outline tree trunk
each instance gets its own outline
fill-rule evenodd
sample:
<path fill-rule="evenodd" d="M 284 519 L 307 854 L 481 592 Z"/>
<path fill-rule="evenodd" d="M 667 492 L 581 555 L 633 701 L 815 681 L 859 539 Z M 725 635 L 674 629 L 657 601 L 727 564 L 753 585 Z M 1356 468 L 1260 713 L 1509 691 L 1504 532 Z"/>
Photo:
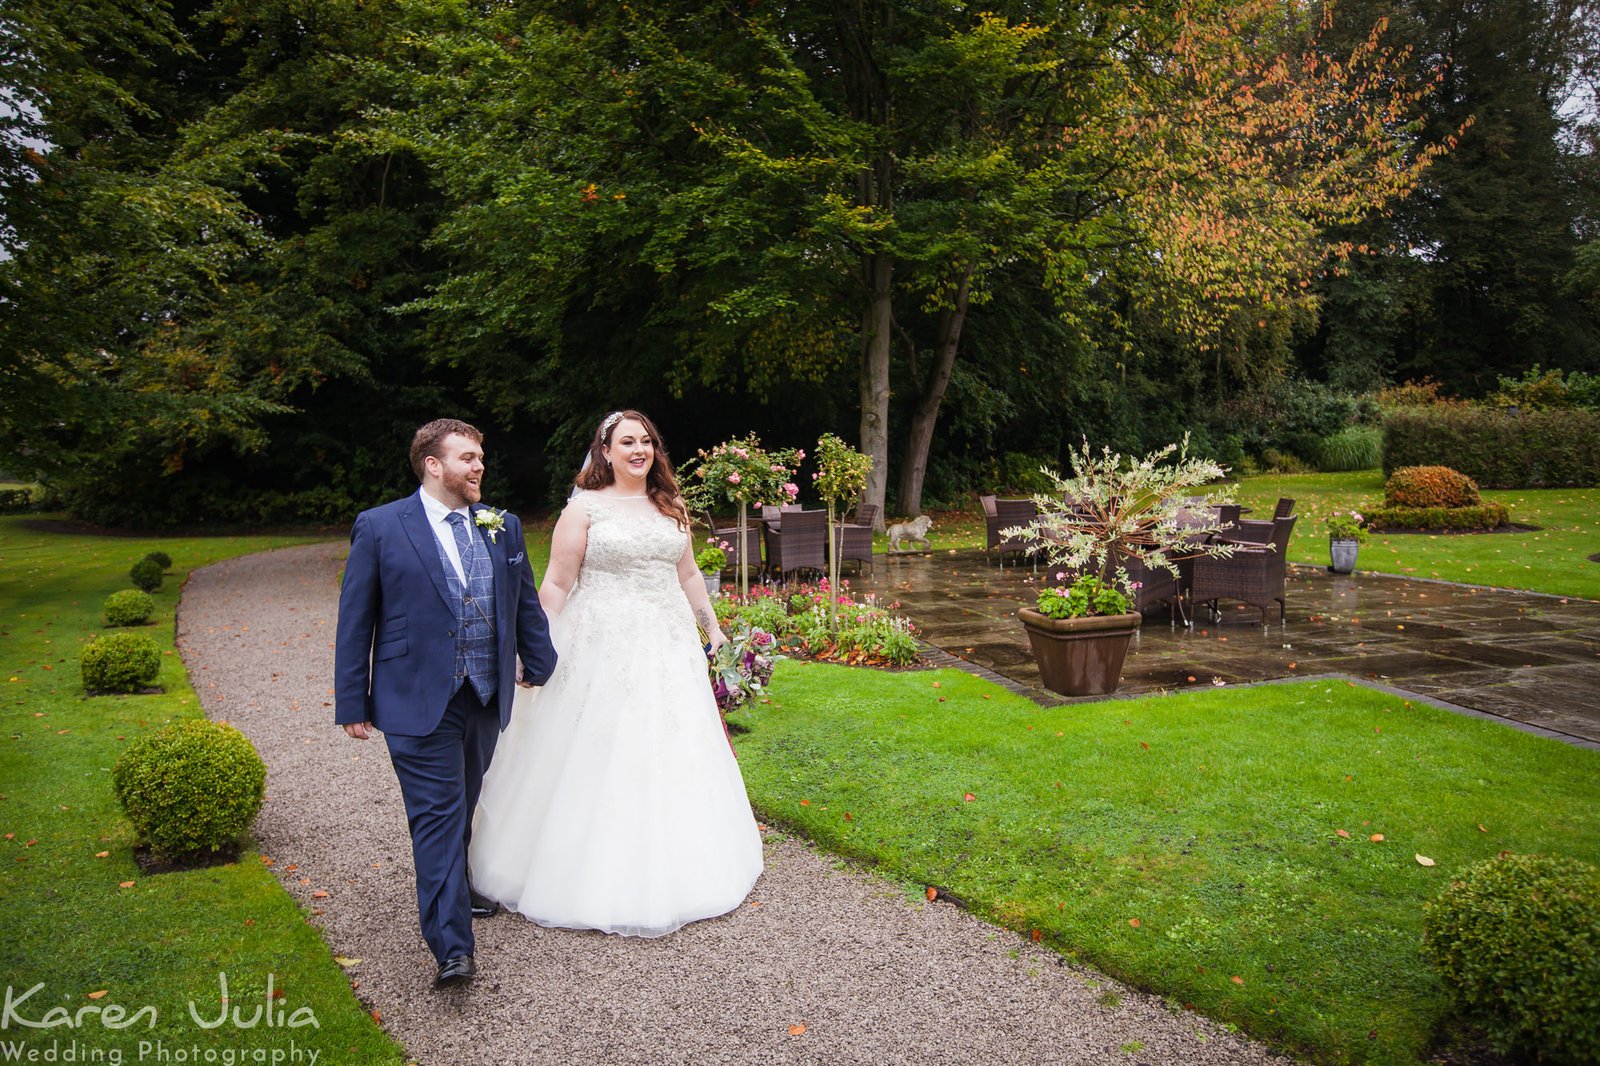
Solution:
<path fill-rule="evenodd" d="M 968 306 L 973 268 L 965 269 L 955 295 L 953 306 L 941 312 L 934 363 L 912 419 L 900 481 L 899 506 L 909 517 L 919 515 L 929 452 L 939 412 L 951 375 Z"/>
<path fill-rule="evenodd" d="M 860 450 L 872 460 L 865 491 L 865 501 L 878 507 L 875 529 L 882 531 L 887 483 L 890 349 L 892 336 L 891 291 L 894 261 L 887 253 L 866 256 L 863 265 L 867 302 L 863 312 L 860 388 Z"/>

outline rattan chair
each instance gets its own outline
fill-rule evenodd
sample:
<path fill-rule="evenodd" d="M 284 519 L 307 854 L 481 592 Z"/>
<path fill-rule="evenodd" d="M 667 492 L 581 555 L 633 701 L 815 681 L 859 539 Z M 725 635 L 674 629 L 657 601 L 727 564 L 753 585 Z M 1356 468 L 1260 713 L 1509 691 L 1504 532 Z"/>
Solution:
<path fill-rule="evenodd" d="M 1031 545 L 1028 541 L 1014 537 L 1007 537 L 1000 531 L 1009 528 L 1029 525 L 1037 516 L 1037 506 L 1031 498 L 1017 499 L 993 499 L 994 514 L 992 518 L 986 513 L 986 521 L 988 536 L 986 551 L 994 551 L 1003 567 L 1006 553 L 1029 554 Z"/>
<path fill-rule="evenodd" d="M 863 565 L 870 572 L 873 565 L 873 528 L 879 508 L 871 504 L 861 504 L 857 506 L 854 520 L 850 522 L 841 522 L 836 534 L 838 541 L 837 548 L 840 564 L 851 561 L 855 562 L 859 574 Z"/>
<path fill-rule="evenodd" d="M 767 571 L 780 581 L 786 581 L 789 575 L 802 570 L 812 570 L 820 574 L 826 574 L 827 512 L 819 510 L 809 511 L 785 511 L 778 529 L 768 525 L 766 533 L 767 553 Z"/>
<path fill-rule="evenodd" d="M 725 549 L 727 557 L 726 569 L 737 571 L 741 565 L 747 565 L 757 571 L 762 569 L 762 522 L 748 519 L 745 530 L 745 550 L 741 552 L 739 542 L 739 531 L 737 526 L 713 530 L 712 535 L 720 542 L 724 542 L 730 546 Z"/>
<path fill-rule="evenodd" d="M 1295 500 L 1291 498 L 1278 498 L 1273 520 L 1264 520 L 1246 519 L 1235 517 L 1233 530 L 1220 535 L 1217 539 L 1238 544 L 1265 544 L 1271 542 L 1273 534 L 1273 521 L 1292 517 Z"/>
<path fill-rule="evenodd" d="M 1286 619 L 1285 584 L 1287 548 L 1296 518 L 1293 514 L 1286 518 L 1273 518 L 1270 544 L 1259 546 L 1240 546 L 1229 558 L 1202 556 L 1193 560 L 1189 596 L 1193 604 L 1208 603 L 1219 620 L 1221 615 L 1215 604 L 1221 599 L 1238 600 L 1256 607 L 1261 611 L 1261 621 L 1265 625 L 1268 607 L 1275 603 L 1280 607 L 1280 622 Z"/>

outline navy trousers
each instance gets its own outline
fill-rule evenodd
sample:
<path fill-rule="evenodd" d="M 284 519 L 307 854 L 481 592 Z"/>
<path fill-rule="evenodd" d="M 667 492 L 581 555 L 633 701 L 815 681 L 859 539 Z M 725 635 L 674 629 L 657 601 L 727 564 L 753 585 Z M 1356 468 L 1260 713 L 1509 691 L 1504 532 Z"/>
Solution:
<path fill-rule="evenodd" d="M 467 856 L 472 817 L 499 734 L 498 708 L 492 695 L 486 708 L 468 683 L 463 685 L 452 698 L 437 728 L 425 737 L 384 734 L 404 800 L 412 842 L 420 923 L 423 936 L 438 961 L 474 953 L 469 894 Z"/>

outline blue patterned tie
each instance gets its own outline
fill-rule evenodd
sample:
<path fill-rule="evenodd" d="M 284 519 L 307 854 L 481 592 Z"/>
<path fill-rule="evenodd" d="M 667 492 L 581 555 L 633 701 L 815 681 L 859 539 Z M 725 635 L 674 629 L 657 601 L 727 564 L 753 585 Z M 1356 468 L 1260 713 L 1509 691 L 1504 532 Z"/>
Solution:
<path fill-rule="evenodd" d="M 471 573 L 471 565 L 470 561 L 473 553 L 470 534 L 467 527 L 465 517 L 458 512 L 451 512 L 446 518 L 452 527 L 464 576 Z"/>

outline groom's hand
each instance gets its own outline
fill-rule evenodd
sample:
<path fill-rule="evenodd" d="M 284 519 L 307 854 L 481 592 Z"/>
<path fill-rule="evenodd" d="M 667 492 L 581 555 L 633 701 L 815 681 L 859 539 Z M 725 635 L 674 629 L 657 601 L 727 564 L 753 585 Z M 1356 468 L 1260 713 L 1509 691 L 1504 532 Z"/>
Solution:
<path fill-rule="evenodd" d="M 371 735 L 371 722 L 362 722 L 360 723 L 348 723 L 343 726 L 343 729 L 350 738 L 362 740 L 369 739 Z"/>

